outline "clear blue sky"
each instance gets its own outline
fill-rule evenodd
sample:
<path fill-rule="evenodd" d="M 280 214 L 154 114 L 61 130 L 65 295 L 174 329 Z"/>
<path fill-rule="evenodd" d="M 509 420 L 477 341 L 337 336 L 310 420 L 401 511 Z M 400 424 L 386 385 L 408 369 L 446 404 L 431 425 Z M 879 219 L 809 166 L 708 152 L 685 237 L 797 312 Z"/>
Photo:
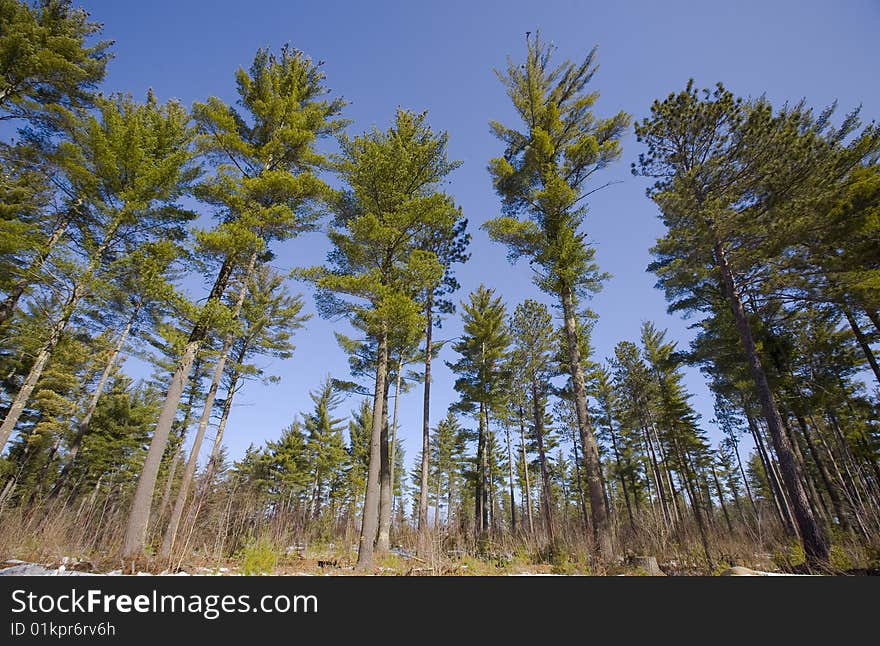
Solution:
<path fill-rule="evenodd" d="M 450 132 L 450 157 L 464 161 L 447 188 L 469 217 L 473 237 L 471 262 L 460 269 L 461 299 L 481 282 L 496 288 L 511 307 L 527 297 L 543 299 L 531 282 L 528 267 L 508 265 L 503 248 L 490 242 L 478 225 L 499 213 L 499 202 L 491 187 L 485 164 L 502 149 L 489 133 L 488 119 L 513 122 L 512 109 L 492 69 L 504 67 L 506 56 L 523 57 L 525 32 L 538 29 L 558 46 L 558 56 L 579 59 L 598 43 L 600 68 L 593 85 L 602 93 L 596 112 L 606 115 L 622 109 L 643 118 L 652 100 L 682 88 L 692 76 L 701 87 L 721 81 L 740 96 L 765 93 L 774 104 L 805 97 L 816 107 L 838 99 L 844 111 L 861 103 L 868 120 L 880 115 L 876 38 L 880 24 L 880 4 L 875 0 L 845 0 L 834 3 L 812 0 L 734 1 L 632 0 L 624 2 L 551 1 L 461 2 L 203 1 L 186 0 L 139 2 L 89 0 L 80 2 L 117 42 L 105 88 L 142 96 L 150 86 L 161 99 L 178 98 L 188 105 L 211 95 L 234 101 L 233 71 L 249 64 L 257 47 L 290 44 L 325 62 L 328 87 L 351 102 L 344 115 L 353 120 L 350 133 L 388 125 L 397 106 L 428 112 L 433 128 Z M 609 356 L 618 340 L 637 339 L 641 322 L 651 318 L 684 346 L 692 336 L 685 321 L 667 314 L 664 298 L 645 269 L 650 260 L 648 249 L 662 231 L 654 205 L 644 196 L 645 182 L 629 175 L 629 165 L 640 150 L 631 133 L 623 140 L 624 157 L 600 179 L 622 182 L 593 196 L 586 226 L 597 249 L 597 262 L 614 276 L 591 305 L 600 316 L 593 338 L 597 358 Z M 249 444 L 276 437 L 298 411 L 309 409 L 308 393 L 327 374 L 347 378 L 347 361 L 333 338 L 334 325 L 315 317 L 300 334 L 294 359 L 272 364 L 269 371 L 283 378 L 278 385 L 249 384 L 239 395 L 228 426 L 226 442 L 234 458 Z M 328 247 L 322 233 L 314 233 L 277 248 L 279 268 L 322 263 Z M 409 463 L 417 451 L 421 422 L 421 387 L 401 400 L 401 430 Z M 432 425 L 456 398 L 449 369 L 442 363 L 453 356 L 448 349 L 435 366 Z M 699 373 L 690 370 L 687 383 L 696 396 L 694 402 L 713 438 L 711 399 Z M 457 335 L 461 327 L 452 319 L 438 334 L 443 338 Z M 312 295 L 304 285 L 293 286 L 306 294 L 309 310 L 314 310 Z M 352 397 L 339 412 L 345 414 L 358 403 Z"/>

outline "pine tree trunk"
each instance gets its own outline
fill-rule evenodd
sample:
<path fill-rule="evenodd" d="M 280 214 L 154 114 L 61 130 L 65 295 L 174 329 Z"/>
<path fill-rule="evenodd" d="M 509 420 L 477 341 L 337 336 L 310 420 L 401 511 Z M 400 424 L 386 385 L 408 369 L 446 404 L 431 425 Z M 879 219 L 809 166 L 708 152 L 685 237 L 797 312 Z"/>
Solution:
<path fill-rule="evenodd" d="M 671 531 L 673 526 L 673 519 L 666 498 L 665 491 L 665 487 L 661 470 L 654 447 L 654 443 L 646 424 L 643 429 L 644 433 L 644 440 L 647 449 L 656 492 L 667 531 Z"/>
<path fill-rule="evenodd" d="M 601 561 L 607 562 L 611 560 L 613 551 L 612 535 L 599 476 L 601 467 L 599 458 L 598 449 L 589 418 L 585 381 L 580 355 L 574 309 L 573 294 L 569 287 L 564 287 L 561 294 L 561 299 L 564 317 L 564 326 L 568 352 L 568 360 L 574 393 L 586 477 L 590 496 L 593 535 Z"/>
<path fill-rule="evenodd" d="M 517 530 L 516 513 L 516 507 L 514 493 L 514 474 L 512 458 L 513 454 L 511 442 L 509 426 L 505 422 L 505 429 L 508 453 L 509 488 L 511 519 L 511 530 L 514 534 Z"/>
<path fill-rule="evenodd" d="M 91 420 L 111 374 L 122 351 L 140 311 L 140 305 L 138 305 L 120 333 L 92 394 L 82 417 L 77 426 L 77 431 L 72 441 L 66 457 L 65 463 L 54 484 L 52 494 L 57 495 L 68 476 L 71 469 L 74 465 Z"/>
<path fill-rule="evenodd" d="M 617 467 L 619 481 L 620 481 L 630 524 L 631 529 L 635 532 L 635 527 L 634 518 L 627 485 L 622 468 L 622 463 L 615 431 L 614 430 L 613 421 L 610 410 L 606 410 L 606 420 L 610 436 L 612 440 L 612 447 L 615 458 L 615 463 Z"/>
<path fill-rule="evenodd" d="M 790 536 L 799 538 L 799 533 L 788 503 L 787 497 L 785 496 L 773 465 L 772 460 L 767 451 L 756 423 L 747 411 L 746 418 L 757 451 L 770 487 L 775 509 L 785 532 Z"/>
<path fill-rule="evenodd" d="M 850 530 L 849 522 L 837 490 L 833 483 L 827 468 L 812 440 L 806 421 L 801 413 L 796 413 L 795 417 L 811 458 L 817 469 L 822 483 L 830 499 L 833 512 L 842 528 L 846 531 Z"/>
<path fill-rule="evenodd" d="M 542 498 L 541 502 L 548 542 L 551 546 L 555 546 L 555 540 L 554 523 L 552 507 L 552 495 L 544 445 L 544 409 L 542 405 L 536 376 L 532 374 L 532 395 L 534 427 L 538 450 L 542 484 Z"/>
<path fill-rule="evenodd" d="M 862 308 L 871 321 L 874 327 L 877 334 L 880 334 L 880 316 L 876 310 L 868 307 Z"/>
<path fill-rule="evenodd" d="M 160 523 L 170 502 L 171 494 L 175 474 L 181 460 L 192 413 L 197 392 L 197 385 L 198 378 L 191 386 L 186 403 L 184 406 L 184 415 L 180 427 L 180 443 L 175 450 L 164 487 L 163 495 L 159 509 L 155 519 Z M 201 372 L 201 358 L 196 361 L 194 368 L 194 375 L 197 379 Z"/>
<path fill-rule="evenodd" d="M 392 486 L 391 474 L 393 458 L 390 452 L 390 440 L 388 412 L 389 393 L 390 383 L 386 379 L 386 386 L 384 398 L 384 419 L 382 427 L 381 444 L 379 518 L 375 550 L 381 555 L 390 549 L 390 530 L 392 499 Z"/>
<path fill-rule="evenodd" d="M 609 496 L 608 489 L 607 481 L 606 481 L 604 469 L 601 469 L 599 473 L 600 477 L 600 481 L 602 486 L 603 497 L 605 502 L 606 509 L 609 515 L 609 518 L 613 516 L 615 511 L 614 507 L 613 507 Z"/>
<path fill-rule="evenodd" d="M 818 565 L 827 562 L 829 555 L 829 545 L 827 536 L 815 518 L 809 506 L 792 449 L 785 435 L 778 409 L 752 335 L 751 329 L 735 285 L 733 275 L 722 244 L 717 241 L 713 250 L 721 276 L 723 290 L 728 299 L 740 338 L 755 385 L 760 403 L 781 468 L 783 481 L 790 498 L 808 562 Z"/>
<path fill-rule="evenodd" d="M 132 558 L 141 555 L 144 549 L 153 496 L 159 469 L 173 422 L 176 416 L 180 401 L 195 358 L 209 331 L 204 321 L 199 321 L 194 326 L 173 373 L 163 405 L 158 418 L 130 508 L 121 553 L 123 557 Z M 234 265 L 233 258 L 226 258 L 219 272 L 208 298 L 208 302 L 219 300 L 225 291 Z"/>
<path fill-rule="evenodd" d="M 374 547 L 377 534 L 379 517 L 380 471 L 382 435 L 384 422 L 384 394 L 386 389 L 388 358 L 388 336 L 387 329 L 383 329 L 378 338 L 377 361 L 370 445 L 370 454 L 365 497 L 358 552 L 357 569 L 362 571 L 372 568 Z"/>
<path fill-rule="evenodd" d="M 441 503 L 440 498 L 442 482 L 442 473 L 438 470 L 435 482 L 435 488 L 434 519 L 433 524 L 435 532 L 439 530 L 440 524 L 440 511 Z"/>
<path fill-rule="evenodd" d="M 723 493 L 714 464 L 712 465 L 711 470 L 719 502 L 721 508 L 730 534 L 734 532 L 730 517 L 724 499 Z"/>
<path fill-rule="evenodd" d="M 849 308 L 843 306 L 842 310 L 858 343 L 870 366 L 877 382 L 880 384 L 880 367 L 867 339 L 858 324 L 855 318 Z"/>
<path fill-rule="evenodd" d="M 488 502 L 487 508 L 489 512 L 488 526 L 491 534 L 497 533 L 498 514 L 496 494 L 495 463 L 495 439 L 493 431 L 487 430 L 487 440 L 486 451 L 484 451 L 484 457 L 487 461 L 487 469 L 488 476 L 487 480 Z M 486 428 L 490 429 L 490 425 L 487 410 Z"/>
<path fill-rule="evenodd" d="M 397 503 L 394 492 L 396 473 L 396 462 L 399 421 L 399 400 L 401 393 L 401 387 L 403 363 L 401 358 L 398 363 L 398 373 L 395 391 L 395 402 L 393 414 L 390 443 L 390 461 L 389 465 L 391 489 L 392 511 Z"/>
<path fill-rule="evenodd" d="M 575 469 L 576 485 L 576 489 L 585 532 L 589 534 L 590 529 L 589 522 L 589 514 L 583 489 L 579 453 L 579 448 L 577 436 L 577 432 L 572 433 L 573 454 L 573 458 Z M 607 490 L 606 492 L 606 503 L 607 501 Z"/>
<path fill-rule="evenodd" d="M 529 474 L 529 467 L 527 457 L 527 453 L 524 439 L 525 437 L 524 416 L 521 404 L 518 408 L 518 414 L 520 430 L 520 438 L 523 470 L 524 474 L 524 492 L 525 500 L 524 505 L 526 508 L 527 517 L 529 528 L 529 535 L 534 536 L 534 529 L 530 479 Z"/>
<path fill-rule="evenodd" d="M 869 539 L 871 534 L 866 525 L 864 517 L 867 510 L 866 502 L 859 494 L 859 487 L 864 493 L 866 498 L 871 494 L 863 477 L 864 473 L 856 467 L 857 471 L 854 475 L 849 469 L 844 456 L 844 467 L 850 477 L 846 478 L 841 471 L 837 460 L 814 421 L 813 426 L 826 456 L 834 471 L 839 488 L 845 497 L 847 505 L 860 531 L 865 538 Z"/>
<path fill-rule="evenodd" d="M 160 523 L 170 503 L 171 493 L 173 488 L 175 475 L 182 458 L 183 442 L 175 451 L 170 464 L 164 486 L 162 499 L 155 519 Z"/>
<path fill-rule="evenodd" d="M 807 470 L 807 465 L 798 439 L 794 434 L 792 430 L 787 417 L 781 416 L 783 430 L 789 442 L 802 478 L 801 481 L 807 496 L 807 500 L 815 517 L 827 525 L 830 525 L 832 516 L 824 500 L 820 495 L 814 484 L 812 476 Z"/>
<path fill-rule="evenodd" d="M 648 422 L 648 429 L 653 441 L 656 445 L 656 450 L 659 457 L 659 461 L 658 468 L 661 476 L 664 480 L 664 485 L 668 493 L 667 510 L 673 525 L 678 525 L 681 521 L 682 516 L 678 507 L 678 493 L 675 488 L 665 450 L 654 422 L 649 411 L 647 414 Z"/>
<path fill-rule="evenodd" d="M 196 467 L 200 450 L 211 416 L 218 389 L 224 373 L 226 364 L 234 339 L 234 333 L 230 330 L 225 334 L 223 344 L 215 365 L 211 383 L 208 390 L 191 450 L 184 471 L 173 510 L 163 538 L 160 555 L 163 559 L 171 556 L 179 525 L 189 493 L 190 486 Z M 252 253 L 241 282 L 231 315 L 233 323 L 239 320 L 248 289 L 248 284 L 256 265 L 257 253 Z"/>
<path fill-rule="evenodd" d="M 453 520 L 453 507 L 455 499 L 454 494 L 455 484 L 453 467 L 450 467 L 446 474 L 447 490 L 447 505 L 446 522 L 447 530 L 450 528 Z"/>
<path fill-rule="evenodd" d="M 816 430 L 816 434 L 833 468 L 842 491 L 847 499 L 848 506 L 860 530 L 865 538 L 869 538 L 870 532 L 866 526 L 863 516 L 868 509 L 866 502 L 860 495 L 856 483 L 860 484 L 866 498 L 872 495 L 868 485 L 863 477 L 864 473 L 860 467 L 854 463 L 855 474 L 850 468 L 849 464 L 851 456 L 846 445 L 841 457 L 847 477 L 843 475 L 832 451 L 822 434 L 818 429 L 814 420 L 813 425 Z M 830 414 L 833 428 L 837 425 L 836 416 Z M 876 497 L 874 502 L 880 502 Z"/>
<path fill-rule="evenodd" d="M 486 528 L 484 504 L 485 462 L 485 442 L 484 405 L 481 401 L 479 405 L 478 440 L 476 463 L 475 500 L 474 519 L 474 524 L 475 538 L 478 542 L 482 538 Z"/>
<path fill-rule="evenodd" d="M 37 353 L 34 361 L 28 373 L 19 390 L 10 405 L 5 418 L 0 427 L 0 452 L 4 448 L 20 418 L 51 356 L 70 320 L 83 294 L 82 283 L 77 283 L 74 288 L 57 321 L 51 326 L 46 340 Z"/>
<path fill-rule="evenodd" d="M 428 289 L 425 311 L 426 317 L 425 342 L 425 361 L 423 407 L 422 442 L 422 451 L 420 473 L 419 501 L 418 516 L 418 529 L 424 532 L 427 528 L 428 492 L 428 485 L 430 450 L 430 399 L 431 377 L 432 343 L 433 315 L 433 290 Z"/>
<path fill-rule="evenodd" d="M 738 441 L 735 445 L 735 452 L 737 460 L 738 468 L 740 472 L 746 492 L 757 521 L 758 517 L 758 510 L 748 482 L 741 459 L 739 451 Z"/>
<path fill-rule="evenodd" d="M 697 525 L 705 555 L 710 569 L 712 568 L 713 562 L 708 537 L 708 532 L 701 508 L 701 503 L 699 499 L 696 480 L 696 475 L 691 468 L 687 456 L 681 449 L 677 440 L 673 435 L 672 442 L 672 448 L 682 468 L 679 473 L 680 477 L 683 477 L 684 487 L 690 499 L 693 512 Z"/>
<path fill-rule="evenodd" d="M 240 373 L 236 371 L 232 374 L 218 425 L 209 460 L 206 480 L 206 484 L 210 486 L 213 475 L 216 470 L 225 429 L 228 420 Z M 244 360 L 245 350 L 241 351 L 237 360 L 239 366 Z"/>

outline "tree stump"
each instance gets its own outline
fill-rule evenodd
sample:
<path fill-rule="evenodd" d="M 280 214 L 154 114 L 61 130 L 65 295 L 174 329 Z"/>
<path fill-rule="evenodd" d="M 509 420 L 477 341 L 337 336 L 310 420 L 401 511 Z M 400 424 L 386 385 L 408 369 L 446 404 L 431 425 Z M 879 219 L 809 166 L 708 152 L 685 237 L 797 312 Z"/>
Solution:
<path fill-rule="evenodd" d="M 656 557 L 652 556 L 633 556 L 631 560 L 632 565 L 644 571 L 649 576 L 665 576 L 665 574 L 659 567 Z"/>

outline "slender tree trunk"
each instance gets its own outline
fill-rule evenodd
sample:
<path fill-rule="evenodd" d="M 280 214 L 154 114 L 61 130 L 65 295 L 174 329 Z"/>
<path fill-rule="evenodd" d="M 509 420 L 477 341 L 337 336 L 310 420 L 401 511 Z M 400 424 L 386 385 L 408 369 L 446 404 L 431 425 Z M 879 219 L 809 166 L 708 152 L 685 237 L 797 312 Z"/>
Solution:
<path fill-rule="evenodd" d="M 524 505 L 526 509 L 529 531 L 530 535 L 534 536 L 534 529 L 530 479 L 529 474 L 529 468 L 525 441 L 524 414 L 520 404 L 518 410 L 518 414 L 520 430 L 520 438 L 522 461 L 524 476 L 524 489 L 523 494 L 525 497 Z"/>
<path fill-rule="evenodd" d="M 865 524 L 863 514 L 867 511 L 866 502 L 859 494 L 857 483 L 859 483 L 866 497 L 871 496 L 871 492 L 866 481 L 863 477 L 864 473 L 857 464 L 853 463 L 853 467 L 857 472 L 850 471 L 849 463 L 851 456 L 848 450 L 848 446 L 845 446 L 841 456 L 847 477 L 844 476 L 830 447 L 813 420 L 813 426 L 816 430 L 816 434 L 832 466 L 837 477 L 837 481 L 840 485 L 840 489 L 846 497 L 849 508 L 861 532 L 866 538 L 870 538 L 870 533 Z M 830 414 L 833 428 L 837 425 L 836 416 Z"/>
<path fill-rule="evenodd" d="M 181 460 L 195 400 L 197 394 L 198 378 L 192 384 L 185 406 L 183 418 L 180 427 L 180 443 L 175 450 L 165 483 L 161 502 L 156 518 L 160 523 L 164 515 L 167 508 L 170 503 L 171 494 L 175 474 Z M 197 378 L 201 371 L 201 358 L 195 362 L 194 374 Z"/>
<path fill-rule="evenodd" d="M 861 463 L 867 463 L 867 467 L 870 467 L 874 477 L 874 486 L 871 494 L 879 508 L 880 506 L 880 469 L 876 457 L 876 452 L 871 446 L 864 429 L 859 429 L 856 436 L 859 440 L 864 451 L 864 457 L 862 461 L 857 460 L 841 428 L 838 417 L 832 410 L 828 410 L 829 421 L 838 445 L 844 468 L 848 475 L 852 475 L 850 464 L 852 469 L 861 470 Z M 866 486 L 869 479 L 866 475 Z"/>
<path fill-rule="evenodd" d="M 720 505 L 730 534 L 734 532 L 730 517 L 724 499 L 723 493 L 717 473 L 714 464 L 711 467 L 711 471 Z"/>
<path fill-rule="evenodd" d="M 608 491 L 608 485 L 606 480 L 605 475 L 604 469 L 599 471 L 602 488 L 603 496 L 605 502 L 606 510 L 608 511 L 609 517 L 613 516 L 615 510 L 611 502 Z"/>
<path fill-rule="evenodd" d="M 589 534 L 589 514 L 583 489 L 579 455 L 578 436 L 576 430 L 572 435 L 573 452 L 574 452 L 573 458 L 575 469 L 576 485 L 576 489 L 584 527 L 586 533 Z M 607 501 L 607 490 L 606 492 L 606 503 Z"/>
<path fill-rule="evenodd" d="M 871 495 L 868 485 L 861 477 L 860 473 L 852 474 L 844 458 L 844 466 L 850 478 L 845 478 L 839 467 L 838 462 L 827 443 L 817 428 L 817 435 L 832 467 L 840 490 L 846 498 L 846 503 L 859 530 L 866 539 L 870 539 L 871 533 L 865 523 L 865 517 L 868 510 L 863 499 L 859 494 L 859 488 L 855 483 L 859 483 L 866 498 Z"/>
<path fill-rule="evenodd" d="M 15 282 L 8 291 L 7 295 L 0 304 L 0 328 L 12 317 L 21 298 L 27 290 L 36 280 L 36 276 L 43 266 L 50 254 L 65 232 L 69 224 L 69 215 L 65 213 L 57 222 L 43 248 L 27 268 L 24 273 L 24 277 Z"/>
<path fill-rule="evenodd" d="M 433 522 L 434 530 L 439 532 L 440 522 L 441 494 L 442 478 L 442 474 L 438 469 L 435 481 L 435 501 L 434 506 L 435 516 Z"/>
<path fill-rule="evenodd" d="M 567 286 L 562 289 L 561 298 L 564 317 L 564 325 L 568 351 L 568 359 L 573 387 L 586 476 L 590 497 L 593 535 L 601 560 L 607 562 L 611 560 L 613 549 L 611 530 L 599 475 L 601 467 L 598 453 L 598 449 L 589 418 L 584 374 L 581 362 L 572 291 Z"/>
<path fill-rule="evenodd" d="M 205 321 L 199 321 L 194 326 L 176 366 L 169 385 L 165 400 L 159 415 L 131 505 L 121 552 L 124 557 L 133 558 L 142 554 L 145 544 L 155 486 L 161 461 L 183 392 L 185 383 L 189 376 L 197 353 L 208 333 L 208 329 Z M 208 302 L 218 301 L 224 293 L 234 266 L 233 258 L 227 257 L 222 265 L 208 298 Z"/>
<path fill-rule="evenodd" d="M 482 537 L 486 529 L 484 506 L 485 464 L 485 436 L 486 432 L 484 419 L 484 404 L 480 401 L 479 408 L 479 419 L 478 442 L 476 462 L 475 503 L 474 517 L 475 527 L 475 538 L 478 542 Z"/>
<path fill-rule="evenodd" d="M 729 301 L 736 325 L 755 385 L 760 403 L 781 468 L 782 478 L 792 504 L 794 515 L 799 528 L 806 557 L 811 564 L 821 564 L 827 562 L 829 555 L 829 545 L 827 536 L 810 509 L 795 458 L 782 426 L 782 421 L 753 338 L 749 322 L 743 307 L 723 245 L 718 241 L 714 246 L 714 255 L 720 272 L 723 289 Z"/>
<path fill-rule="evenodd" d="M 735 452 L 738 466 L 746 492 L 757 521 L 758 517 L 758 510 L 747 478 L 744 470 L 739 451 L 738 441 L 735 445 Z"/>
<path fill-rule="evenodd" d="M 362 571 L 372 568 L 374 547 L 378 526 L 379 517 L 380 471 L 382 435 L 384 420 L 384 394 L 386 389 L 388 358 L 388 336 L 387 329 L 383 329 L 378 338 L 377 360 L 370 446 L 370 453 L 363 513 L 359 543 L 357 569 Z"/>
<path fill-rule="evenodd" d="M 158 512 L 155 518 L 160 522 L 170 502 L 171 494 L 177 469 L 182 458 L 183 442 L 175 451 L 170 464 L 164 486 L 163 494 Z"/>
<path fill-rule="evenodd" d="M 843 307 L 842 310 L 861 349 L 871 368 L 877 382 L 880 384 L 880 367 L 867 339 L 859 326 L 857 321 L 848 307 Z"/>
<path fill-rule="evenodd" d="M 770 487 L 775 507 L 783 528 L 788 535 L 799 538 L 799 533 L 786 497 L 782 489 L 770 456 L 767 451 L 756 423 L 750 414 L 746 412 L 747 421 L 750 430 Z"/>
<path fill-rule="evenodd" d="M 678 507 L 678 494 L 676 490 L 669 466 L 669 461 L 666 456 L 665 451 L 655 424 L 649 411 L 647 414 L 647 423 L 648 431 L 656 445 L 656 450 L 659 457 L 659 464 L 658 468 L 661 476 L 665 481 L 665 486 L 669 495 L 669 501 L 667 505 L 667 510 L 670 516 L 670 519 L 673 524 L 679 524 L 682 517 Z"/>
<path fill-rule="evenodd" d="M 398 414 L 399 408 L 399 400 L 401 393 L 401 386 L 403 362 L 401 357 L 398 363 L 398 373 L 395 391 L 395 402 L 393 414 L 390 443 L 390 466 L 389 464 L 392 502 L 392 509 L 400 503 L 395 495 L 394 490 L 396 483 L 396 461 L 399 424 L 399 418 Z"/>
<path fill-rule="evenodd" d="M 650 461 L 657 497 L 666 526 L 667 530 L 671 530 L 673 526 L 673 519 L 666 498 L 663 477 L 654 446 L 654 442 L 651 436 L 647 425 L 643 427 L 645 438 L 645 443 L 648 450 L 648 456 Z"/>
<path fill-rule="evenodd" d="M 421 458 L 418 519 L 418 528 L 421 532 L 427 529 L 428 491 L 428 486 L 430 451 L 430 400 L 432 348 L 433 312 L 433 290 L 429 289 L 426 298 L 425 358 L 422 435 L 422 454 Z M 427 547 L 423 544 L 421 540 L 420 547 Z"/>
<path fill-rule="evenodd" d="M 167 558 L 171 555 L 181 519 L 189 493 L 190 486 L 196 467 L 200 450 L 211 416 L 218 389 L 224 373 L 226 364 L 234 339 L 234 334 L 232 329 L 225 334 L 223 344 L 215 365 L 211 383 L 205 401 L 189 457 L 186 464 L 171 517 L 165 532 L 160 552 L 161 558 Z M 231 316 L 233 322 L 238 322 L 247 293 L 249 282 L 255 268 L 257 256 L 254 251 L 250 258 L 241 282 Z"/>
<path fill-rule="evenodd" d="M 878 311 L 869 307 L 863 307 L 863 312 L 864 311 L 871 321 L 875 329 L 876 333 L 880 334 L 880 315 L 878 315 Z"/>
<path fill-rule="evenodd" d="M 792 430 L 787 417 L 781 417 L 782 423 L 782 427 L 789 442 L 791 447 L 802 478 L 802 483 L 807 496 L 807 500 L 813 512 L 814 516 L 825 524 L 830 525 L 832 516 L 826 504 L 824 499 L 816 488 L 811 474 L 807 469 L 807 464 L 801 449 L 800 443 Z"/>
<path fill-rule="evenodd" d="M 544 446 L 544 412 L 536 376 L 532 374 L 532 382 L 531 386 L 532 392 L 533 414 L 541 475 L 542 487 L 541 503 L 548 541 L 551 546 L 555 546 L 555 540 L 554 523 L 552 507 L 552 493 Z"/>
<path fill-rule="evenodd" d="M 394 455 L 392 451 L 388 420 L 388 392 L 390 384 L 385 383 L 385 421 L 382 425 L 382 465 L 379 472 L 379 528 L 376 535 L 376 551 L 381 554 L 388 551 L 391 546 L 391 510 L 392 494 L 394 490 Z M 401 375 L 398 370 L 398 384 Z"/>
<path fill-rule="evenodd" d="M 446 523 L 447 529 L 452 526 L 453 518 L 453 510 L 455 499 L 455 480 L 454 467 L 450 467 L 446 474 L 447 490 L 447 504 Z M 456 515 L 461 516 L 460 512 Z"/>
<path fill-rule="evenodd" d="M 57 495 L 68 476 L 71 469 L 74 465 L 91 420 L 111 374 L 130 334 L 132 328 L 139 314 L 141 306 L 138 305 L 120 333 L 92 394 L 82 417 L 77 426 L 77 432 L 72 441 L 63 467 L 56 480 L 52 494 Z"/>
<path fill-rule="evenodd" d="M 613 421 L 610 410 L 606 410 L 606 421 L 608 426 L 608 430 L 612 441 L 612 447 L 615 458 L 615 463 L 617 467 L 618 476 L 622 489 L 631 529 L 635 532 L 635 526 L 633 513 L 630 501 L 626 479 L 623 472 L 621 459 L 616 434 L 614 430 Z"/>
<path fill-rule="evenodd" d="M 816 465 L 822 484 L 827 492 L 830 499 L 832 508 L 838 522 L 845 531 L 850 529 L 849 522 L 836 487 L 833 482 L 830 474 L 816 447 L 813 442 L 807 423 L 802 414 L 796 412 L 795 417 L 813 463 Z"/>
<path fill-rule="evenodd" d="M 509 425 L 505 421 L 505 429 L 508 453 L 509 488 L 512 532 L 515 533 L 517 529 L 516 514 L 516 508 L 514 494 L 514 474 L 512 458 L 513 454 L 511 442 Z"/>
<path fill-rule="evenodd" d="M 11 403 L 4 420 L 0 426 L 0 452 L 4 448 L 20 418 L 51 356 L 70 320 L 84 292 L 82 284 L 78 283 L 74 288 L 57 321 L 50 327 L 47 338 L 37 353 L 34 361 L 18 392 Z"/>
<path fill-rule="evenodd" d="M 219 454 L 222 446 L 222 442 L 236 389 L 240 373 L 236 370 L 231 376 L 229 386 L 224 401 L 218 426 L 208 464 L 208 469 L 206 479 L 206 484 L 210 487 L 212 478 L 219 460 Z M 238 366 L 244 361 L 244 350 L 239 355 Z"/>
<path fill-rule="evenodd" d="M 693 473 L 686 454 L 682 451 L 677 440 L 673 435 L 672 442 L 672 449 L 675 453 L 682 468 L 678 475 L 683 476 L 684 487 L 690 498 L 693 512 L 697 525 L 705 555 L 710 568 L 712 567 L 713 562 L 708 537 L 708 531 L 700 505 L 699 493 L 697 489 L 696 474 Z"/>
<path fill-rule="evenodd" d="M 490 430 L 490 426 L 487 409 L 486 417 L 487 439 L 486 449 L 484 452 L 484 457 L 487 461 L 487 472 L 488 476 L 487 480 L 488 502 L 485 508 L 488 509 L 489 516 L 488 521 L 488 526 L 491 534 L 497 533 L 498 515 L 496 495 L 495 464 L 495 441 L 494 432 Z"/>

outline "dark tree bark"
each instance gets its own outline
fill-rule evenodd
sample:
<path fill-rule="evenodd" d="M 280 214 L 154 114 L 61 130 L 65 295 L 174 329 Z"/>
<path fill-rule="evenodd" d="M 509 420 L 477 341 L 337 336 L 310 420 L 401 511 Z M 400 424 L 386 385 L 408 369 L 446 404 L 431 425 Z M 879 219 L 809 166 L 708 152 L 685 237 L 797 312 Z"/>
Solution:
<path fill-rule="evenodd" d="M 544 410 L 536 377 L 532 376 L 532 386 L 533 420 L 538 450 L 542 490 L 541 503 L 548 540 L 551 545 L 555 545 L 555 539 L 554 522 L 552 506 L 552 492 L 544 445 Z"/>
<path fill-rule="evenodd" d="M 798 528 L 791 513 L 787 498 L 783 491 L 771 458 L 767 451 L 759 428 L 750 414 L 746 411 L 746 419 L 768 481 L 771 491 L 775 508 L 781 523 L 787 534 L 793 537 L 799 538 Z"/>
<path fill-rule="evenodd" d="M 478 414 L 479 415 L 478 430 L 478 441 L 476 461 L 474 524 L 475 539 L 478 541 L 482 539 L 487 528 L 488 520 L 488 511 L 485 507 L 485 441 L 486 433 L 484 411 L 484 404 L 480 402 Z"/>
<path fill-rule="evenodd" d="M 728 300 L 752 376 L 761 406 L 780 465 L 783 481 L 790 499 L 807 559 L 811 564 L 820 565 L 828 561 L 830 548 L 828 538 L 823 529 L 816 520 L 807 500 L 796 461 L 792 449 L 784 432 L 780 415 L 752 335 L 752 331 L 735 284 L 732 271 L 727 259 L 725 250 L 721 242 L 716 242 L 713 251 L 720 274 L 723 290 Z"/>
<path fill-rule="evenodd" d="M 872 350 L 868 341 L 849 308 L 843 306 L 842 310 L 859 345 L 879 385 L 880 383 L 880 366 Z"/>
<path fill-rule="evenodd" d="M 510 430 L 508 425 L 505 421 L 505 428 L 508 457 L 508 466 L 510 507 L 511 515 L 511 530 L 514 534 L 517 529 L 516 506 L 514 494 L 514 480 L 513 457 L 513 452 L 511 443 Z"/>
<path fill-rule="evenodd" d="M 617 467 L 618 477 L 621 485 L 631 529 L 635 532 L 635 526 L 634 519 L 627 483 L 623 472 L 621 456 L 619 450 L 616 434 L 614 430 L 613 422 L 610 409 L 606 413 L 606 421 L 612 442 L 612 447 L 615 458 L 615 463 Z"/>
<path fill-rule="evenodd" d="M 590 498 L 593 535 L 601 561 L 607 562 L 611 560 L 613 551 L 612 535 L 600 479 L 601 466 L 596 442 L 589 418 L 584 374 L 580 355 L 578 333 L 575 320 L 574 297 L 570 287 L 566 286 L 560 295 L 564 318 L 564 327 L 568 353 L 568 362 L 571 375 L 586 476 Z"/>

